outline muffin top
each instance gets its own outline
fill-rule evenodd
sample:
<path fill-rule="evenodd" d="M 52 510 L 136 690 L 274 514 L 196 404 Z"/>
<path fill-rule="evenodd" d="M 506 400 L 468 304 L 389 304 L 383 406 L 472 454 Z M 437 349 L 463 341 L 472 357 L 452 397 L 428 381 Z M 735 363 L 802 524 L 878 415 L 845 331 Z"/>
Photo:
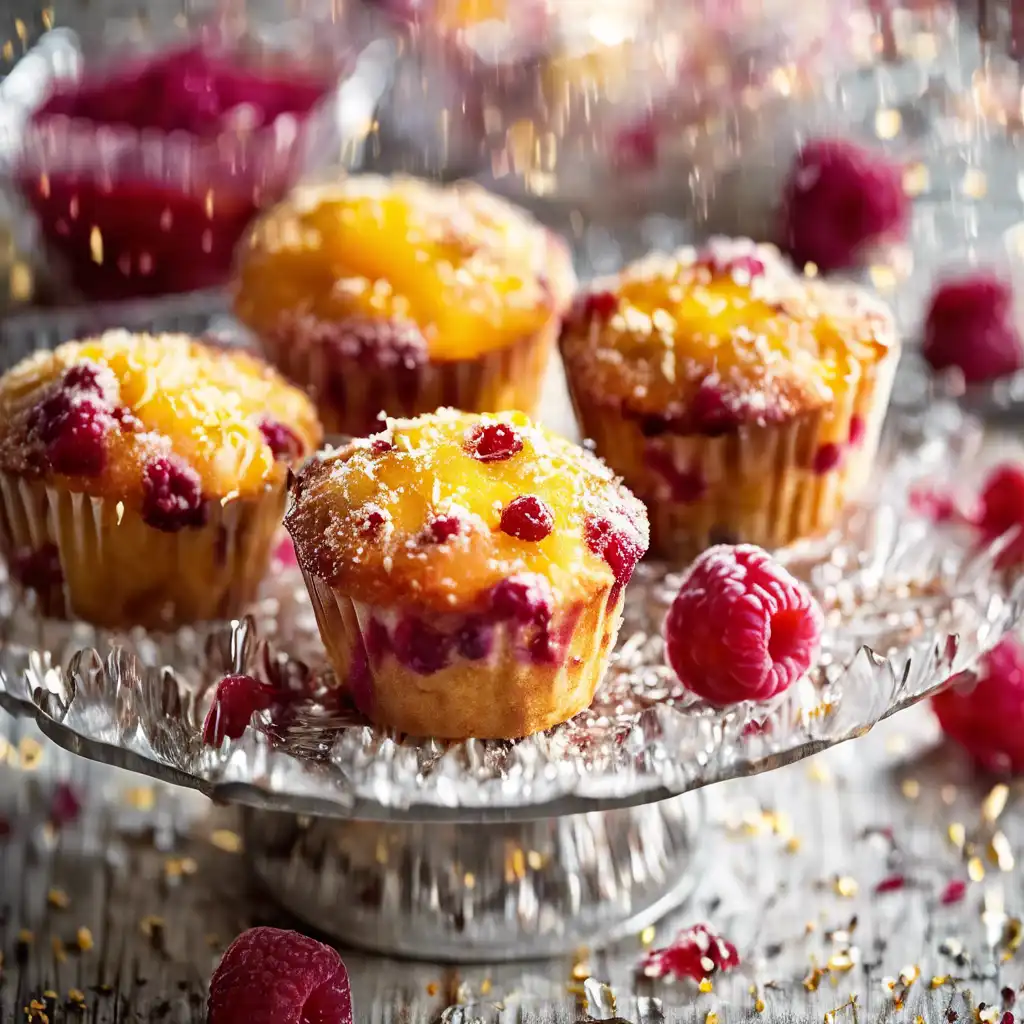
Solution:
<path fill-rule="evenodd" d="M 765 425 L 831 406 L 841 395 L 857 385 L 865 371 L 899 347 L 889 309 L 857 287 L 821 281 L 794 271 L 773 247 L 742 240 L 715 239 L 702 251 L 684 247 L 672 255 L 654 254 L 628 267 L 618 276 L 597 281 L 578 298 L 562 330 L 561 349 L 575 384 L 590 394 L 619 405 L 625 415 L 658 418 L 680 433 L 721 434 L 747 423 Z"/>
<path fill-rule="evenodd" d="M 0 378 L 0 470 L 33 477 L 60 478 L 69 489 L 121 501 L 145 510 L 160 490 L 168 511 L 208 499 L 227 500 L 260 492 L 268 485 L 282 482 L 291 464 L 296 464 L 318 447 L 322 433 L 313 407 L 305 395 L 256 358 L 245 353 L 204 344 L 186 335 L 148 336 L 114 330 L 94 339 L 71 342 L 29 357 Z"/>
<path fill-rule="evenodd" d="M 415 419 L 389 421 L 385 431 L 309 463 L 298 479 L 286 521 L 301 566 L 348 596 L 373 604 L 420 607 L 441 611 L 483 611 L 510 579 L 549 602 L 576 602 L 604 589 L 624 586 L 649 541 L 646 509 L 596 457 L 514 412 L 480 416 L 444 409 Z"/>
<path fill-rule="evenodd" d="M 241 252 L 235 307 L 240 318 L 260 334 L 284 329 L 292 334 L 306 321 L 344 326 L 346 322 L 393 321 L 412 330 L 425 354 L 440 360 L 455 360 L 502 347 L 534 333 L 567 305 L 574 283 L 570 259 L 562 242 L 523 212 L 469 182 L 443 187 L 414 179 L 357 176 L 337 183 L 303 186 L 257 222 Z"/>

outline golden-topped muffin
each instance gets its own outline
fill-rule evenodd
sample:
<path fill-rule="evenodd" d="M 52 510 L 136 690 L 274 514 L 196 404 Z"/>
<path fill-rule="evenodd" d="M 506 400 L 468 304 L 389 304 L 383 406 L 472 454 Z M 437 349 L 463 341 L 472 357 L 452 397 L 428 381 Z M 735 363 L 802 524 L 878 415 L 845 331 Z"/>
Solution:
<path fill-rule="evenodd" d="M 287 523 L 313 602 L 324 641 L 340 680 L 371 720 L 406 733 L 452 738 L 512 738 L 540 731 L 571 717 L 590 704 L 619 630 L 624 587 L 647 546 L 647 518 L 642 505 L 589 453 L 531 423 L 522 413 L 477 415 L 441 410 L 417 419 L 388 421 L 387 430 L 310 463 L 297 480 Z"/>
<path fill-rule="evenodd" d="M 561 346 L 573 402 L 584 434 L 594 440 L 598 451 L 648 505 L 652 515 L 652 548 L 661 555 L 686 558 L 715 542 L 746 542 L 777 547 L 828 528 L 865 481 L 873 462 L 900 348 L 891 312 L 861 289 L 816 279 L 794 271 L 772 247 L 746 241 L 715 239 L 705 249 L 650 256 L 611 278 L 598 281 L 579 296 L 562 329 Z"/>
<path fill-rule="evenodd" d="M 235 312 L 259 337 L 270 358 L 316 397 L 327 431 L 357 435 L 377 429 L 379 413 L 411 415 L 449 404 L 476 412 L 507 407 L 529 409 L 535 405 L 547 359 L 574 285 L 570 259 L 562 242 L 520 210 L 467 182 L 445 187 L 409 178 L 360 176 L 334 183 L 300 187 L 256 224 L 240 256 Z"/>
<path fill-rule="evenodd" d="M 248 353 L 210 346 L 184 335 L 147 336 L 114 331 L 32 355 L 0 378 L 0 542 L 13 578 L 38 595 L 47 614 L 72 616 L 113 628 L 141 625 L 157 628 L 236 614 L 252 597 L 269 559 L 271 540 L 283 512 L 289 468 L 298 466 L 319 444 L 322 432 L 310 399 Z"/>

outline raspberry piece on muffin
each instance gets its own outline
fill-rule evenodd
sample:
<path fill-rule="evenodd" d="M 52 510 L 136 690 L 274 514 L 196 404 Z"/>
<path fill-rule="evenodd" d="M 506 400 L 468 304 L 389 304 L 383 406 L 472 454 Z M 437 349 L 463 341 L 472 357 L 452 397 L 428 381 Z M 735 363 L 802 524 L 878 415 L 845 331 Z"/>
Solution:
<path fill-rule="evenodd" d="M 559 337 L 570 393 L 583 435 L 593 441 L 596 451 L 649 507 L 652 552 L 674 561 L 685 562 L 723 536 L 773 549 L 829 529 L 863 486 L 872 468 L 899 352 L 893 317 L 879 302 L 853 286 L 825 282 L 794 271 L 774 248 L 743 240 L 713 239 L 706 247 L 648 256 L 612 278 L 595 281 L 575 305 L 586 310 L 588 296 L 597 296 L 608 317 L 568 318 Z"/>
<path fill-rule="evenodd" d="M 444 409 L 412 420 L 389 420 L 386 431 L 310 462 L 296 480 L 293 505 L 286 518 L 325 644 L 339 681 L 374 722 L 404 733 L 450 739 L 522 737 L 565 721 L 589 705 L 614 645 L 621 617 L 622 590 L 647 547 L 647 519 L 642 505 L 588 452 L 535 426 L 520 412 L 479 416 Z M 381 519 L 379 529 L 366 533 L 368 515 Z"/>
<path fill-rule="evenodd" d="M 990 271 L 978 271 L 970 275 L 940 284 L 932 296 L 926 317 L 922 345 L 922 354 L 934 371 L 959 369 L 966 383 L 983 383 L 1011 375 L 1024 366 L 1024 346 L 1014 318 L 1013 293 L 1011 285 Z"/>
<path fill-rule="evenodd" d="M 256 224 L 242 252 L 234 310 L 259 338 L 269 358 L 316 396 L 327 431 L 357 436 L 378 430 L 378 415 L 413 416 L 449 404 L 472 412 L 536 406 L 545 367 L 575 285 L 570 257 L 563 243 L 523 212 L 468 182 L 445 187 L 402 177 L 391 179 L 368 175 L 300 189 Z"/>
<path fill-rule="evenodd" d="M 781 246 L 799 267 L 811 263 L 824 273 L 856 266 L 870 247 L 885 241 L 899 241 L 905 235 L 909 221 L 910 203 L 903 187 L 903 170 L 878 153 L 867 150 L 850 141 L 835 138 L 813 140 L 802 146 L 785 187 Z"/>
<path fill-rule="evenodd" d="M 1014 637 L 1007 637 L 982 658 L 976 680 L 973 675 L 954 679 L 949 688 L 932 698 L 932 707 L 945 734 L 965 750 L 980 767 L 990 772 L 1024 774 L 1024 649 Z"/>
<path fill-rule="evenodd" d="M 664 625 L 668 661 L 685 687 L 715 705 L 723 706 L 746 700 L 765 701 L 785 690 L 807 672 L 818 652 L 823 624 L 823 611 L 807 588 L 762 550 L 751 545 L 719 546 L 707 550 L 692 566 L 682 582 Z"/>
<path fill-rule="evenodd" d="M 275 531 L 283 512 L 289 471 L 315 450 L 322 436 L 310 399 L 247 353 L 209 346 L 183 335 L 146 336 L 114 331 L 32 356 L 0 378 L 0 552 L 13 565 L 28 551 L 52 549 L 63 576 L 59 587 L 35 573 L 21 574 L 21 583 L 36 594 L 46 615 L 80 618 L 107 628 L 145 627 L 159 629 L 239 614 L 251 599 L 272 555 Z"/>
<path fill-rule="evenodd" d="M 269 927 L 257 927 L 242 933 L 225 951 L 211 979 L 208 1003 L 208 1024 L 353 1024 L 351 989 L 347 970 L 339 954 L 329 946 L 296 932 Z"/>

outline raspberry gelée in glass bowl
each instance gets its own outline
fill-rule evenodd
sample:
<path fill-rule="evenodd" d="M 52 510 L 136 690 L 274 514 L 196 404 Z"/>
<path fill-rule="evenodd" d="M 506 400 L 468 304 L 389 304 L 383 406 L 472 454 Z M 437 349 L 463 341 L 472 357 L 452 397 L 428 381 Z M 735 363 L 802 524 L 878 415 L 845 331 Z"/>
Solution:
<path fill-rule="evenodd" d="M 186 292 L 217 286 L 229 276 L 235 244 L 258 208 L 281 197 L 302 171 L 341 149 L 330 142 L 335 126 L 330 113 L 344 59 L 332 53 L 300 57 L 218 39 L 203 39 L 122 62 L 56 61 L 42 99 L 25 119 L 19 146 L 9 161 L 18 191 L 34 213 L 42 240 L 66 271 L 72 287 L 88 300 L 112 300 Z"/>

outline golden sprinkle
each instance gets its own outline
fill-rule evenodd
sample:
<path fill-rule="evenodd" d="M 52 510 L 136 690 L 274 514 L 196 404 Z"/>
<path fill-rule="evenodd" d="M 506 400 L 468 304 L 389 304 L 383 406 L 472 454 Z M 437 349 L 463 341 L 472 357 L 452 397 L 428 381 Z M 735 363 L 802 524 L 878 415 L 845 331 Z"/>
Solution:
<path fill-rule="evenodd" d="M 1013 870 L 1015 865 L 1015 859 L 1009 841 L 1003 832 L 999 831 L 993 835 L 989 845 L 988 852 L 989 857 L 998 867 L 1002 872 L 1009 872 Z"/>
<path fill-rule="evenodd" d="M 983 801 L 981 811 L 983 820 L 991 824 L 997 821 L 1007 805 L 1009 790 L 1008 786 L 1004 784 L 998 784 L 992 788 Z"/>
<path fill-rule="evenodd" d="M 948 826 L 947 833 L 950 842 L 958 849 L 963 849 L 966 841 L 966 830 L 963 824 L 958 822 L 953 822 Z"/>
<path fill-rule="evenodd" d="M 834 892 L 839 896 L 845 898 L 851 898 L 856 897 L 859 889 L 857 881 L 853 878 L 849 876 L 840 876 L 835 879 L 833 886 Z"/>
<path fill-rule="evenodd" d="M 788 853 L 793 854 L 797 853 L 801 849 L 802 843 L 801 839 L 797 836 L 792 836 L 787 841 L 785 845 L 785 851 Z"/>
<path fill-rule="evenodd" d="M 845 973 L 850 970 L 855 966 L 855 962 L 848 952 L 844 952 L 833 955 L 828 962 L 828 970 L 833 971 Z"/>
<path fill-rule="evenodd" d="M 833 775 L 830 768 L 820 758 L 814 758 L 809 764 L 807 770 L 807 775 L 810 780 L 822 784 L 830 784 L 833 780 Z"/>
<path fill-rule="evenodd" d="M 717 1013 L 713 1011 L 709 1011 L 706 1015 L 705 1020 L 705 1024 L 718 1024 L 719 1017 Z"/>
<path fill-rule="evenodd" d="M 155 792 L 152 786 L 137 786 L 126 789 L 122 794 L 122 801 L 126 806 L 139 811 L 151 811 L 155 805 Z M 119 503 L 118 516 L 118 522 L 120 522 L 124 507 Z"/>
<path fill-rule="evenodd" d="M 754 1006 L 755 1012 L 759 1013 L 763 1013 L 765 1009 L 766 1005 L 764 999 L 759 996 L 755 1001 Z"/>
<path fill-rule="evenodd" d="M 914 1024 L 925 1024 L 925 1020 L 923 1016 L 917 1015 L 914 1020 Z"/>
<path fill-rule="evenodd" d="M 920 784 L 916 779 L 908 778 L 901 781 L 901 791 L 904 797 L 909 800 L 916 800 L 920 794 Z"/>
<path fill-rule="evenodd" d="M 439 989 L 439 985 L 435 982 L 429 982 L 426 987 L 427 994 L 432 997 L 437 996 Z"/>
<path fill-rule="evenodd" d="M 492 987 L 492 982 L 488 977 L 482 980 L 480 987 L 480 993 L 483 995 L 487 995 L 491 991 Z"/>
<path fill-rule="evenodd" d="M 91 230 L 90 235 L 90 251 L 93 262 L 97 264 L 102 264 L 104 259 L 103 248 L 103 239 L 100 229 L 94 225 Z"/>
<path fill-rule="evenodd" d="M 41 14 L 41 19 L 44 29 L 48 31 L 52 29 L 54 24 L 54 16 L 52 7 L 42 9 Z"/>
<path fill-rule="evenodd" d="M 58 997 L 58 993 L 51 989 L 45 989 L 42 994 L 43 998 L 47 1000 L 56 1000 Z"/>
<path fill-rule="evenodd" d="M 807 992 L 816 992 L 825 973 L 823 969 L 815 965 L 809 974 L 803 980 L 803 986 Z"/>
<path fill-rule="evenodd" d="M 66 962 L 67 958 L 67 953 L 63 941 L 58 937 L 51 938 L 51 949 L 55 960 L 58 964 Z"/>
<path fill-rule="evenodd" d="M 647 947 L 651 946 L 655 940 L 656 930 L 654 926 L 649 926 L 640 933 L 639 940 L 642 946 Z"/>
<path fill-rule="evenodd" d="M 71 988 L 68 993 L 68 999 L 75 1004 L 84 1004 L 86 1000 L 85 993 L 76 988 Z"/>
<path fill-rule="evenodd" d="M 43 758 L 43 748 L 39 742 L 29 737 L 24 737 L 19 744 L 19 757 L 21 766 L 23 770 L 30 771 L 36 769 Z"/>
<path fill-rule="evenodd" d="M 713 992 L 713 984 L 709 978 L 706 977 L 701 979 L 698 987 L 699 993 L 706 994 Z"/>
<path fill-rule="evenodd" d="M 86 927 L 81 927 L 77 930 L 76 937 L 76 944 L 81 952 L 86 952 L 92 949 L 94 945 L 94 941 L 91 931 Z"/>
<path fill-rule="evenodd" d="M 975 1014 L 975 1019 L 982 1024 L 994 1024 L 1001 1016 L 1002 1011 L 994 1006 L 988 1006 L 983 1009 L 976 1007 Z"/>
<path fill-rule="evenodd" d="M 164 922 L 163 918 L 157 915 L 148 915 L 140 921 L 140 930 L 147 938 L 152 938 L 163 930 L 164 926 Z"/>
<path fill-rule="evenodd" d="M 47 900 L 50 906 L 57 909 L 66 909 L 70 904 L 70 899 L 66 892 L 58 888 L 51 888 L 47 895 Z"/>
<path fill-rule="evenodd" d="M 243 846 L 241 837 L 233 831 L 225 829 L 219 829 L 213 831 L 210 838 L 211 844 L 215 847 L 225 852 L 232 853 L 241 853 Z"/>
<path fill-rule="evenodd" d="M 930 978 L 929 987 L 932 989 L 936 989 L 945 985 L 949 980 L 949 976 L 941 976 L 937 975 Z"/>
<path fill-rule="evenodd" d="M 476 881 L 474 873 L 466 872 L 463 878 L 463 883 L 467 889 L 471 890 L 475 888 Z"/>
<path fill-rule="evenodd" d="M 985 869 L 980 857 L 974 856 L 968 862 L 968 875 L 971 880 L 977 882 L 983 880 L 985 876 Z"/>

